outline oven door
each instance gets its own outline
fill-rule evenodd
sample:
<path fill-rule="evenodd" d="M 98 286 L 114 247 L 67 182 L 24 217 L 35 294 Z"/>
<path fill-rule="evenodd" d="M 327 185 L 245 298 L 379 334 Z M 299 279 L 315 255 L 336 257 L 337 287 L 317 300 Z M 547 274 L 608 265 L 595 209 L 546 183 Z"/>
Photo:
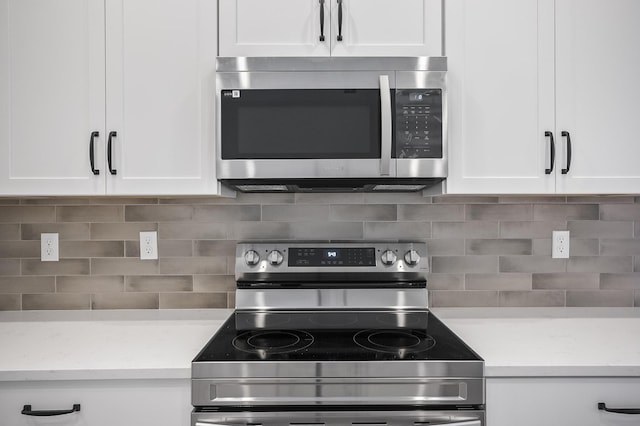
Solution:
<path fill-rule="evenodd" d="M 485 410 L 456 410 L 452 411 L 440 410 L 376 411 L 289 411 L 284 410 L 279 411 L 246 412 L 213 412 L 193 411 L 192 416 L 192 426 L 348 426 L 352 425 L 363 426 L 447 426 L 485 426 Z"/>
<path fill-rule="evenodd" d="M 313 72 L 220 72 L 216 74 L 217 106 L 217 139 L 219 143 L 217 163 L 218 179 L 237 179 L 366 178 L 396 176 L 396 163 L 392 161 L 393 115 L 395 76 L 393 71 Z"/>

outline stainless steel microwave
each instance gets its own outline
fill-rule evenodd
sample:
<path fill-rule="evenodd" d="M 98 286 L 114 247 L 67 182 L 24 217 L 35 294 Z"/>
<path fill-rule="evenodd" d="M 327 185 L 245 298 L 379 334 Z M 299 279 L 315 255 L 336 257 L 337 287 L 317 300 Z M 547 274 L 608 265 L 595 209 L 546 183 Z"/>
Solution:
<path fill-rule="evenodd" d="M 217 176 L 224 184 L 243 192 L 297 192 L 416 191 L 441 182 L 447 175 L 447 124 L 446 57 L 362 58 L 221 58 L 217 59 L 216 87 Z"/>

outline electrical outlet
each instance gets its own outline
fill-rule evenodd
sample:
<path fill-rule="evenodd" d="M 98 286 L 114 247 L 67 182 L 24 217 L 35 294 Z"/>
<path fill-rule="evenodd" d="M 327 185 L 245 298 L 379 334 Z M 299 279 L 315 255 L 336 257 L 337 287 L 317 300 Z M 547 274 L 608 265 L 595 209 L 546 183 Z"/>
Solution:
<path fill-rule="evenodd" d="M 59 261 L 59 233 L 41 233 L 41 261 Z"/>
<path fill-rule="evenodd" d="M 570 246 L 570 231 L 552 231 L 552 258 L 569 258 Z"/>
<path fill-rule="evenodd" d="M 157 234 L 156 230 L 151 232 L 140 232 L 140 259 L 158 259 L 158 249 Z"/>

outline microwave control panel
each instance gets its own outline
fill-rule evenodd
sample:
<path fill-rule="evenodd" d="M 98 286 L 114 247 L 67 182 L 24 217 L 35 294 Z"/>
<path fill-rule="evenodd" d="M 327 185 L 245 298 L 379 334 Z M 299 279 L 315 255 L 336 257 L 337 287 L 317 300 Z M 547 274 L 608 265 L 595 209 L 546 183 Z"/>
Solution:
<path fill-rule="evenodd" d="M 396 113 L 395 120 L 395 158 L 442 158 L 442 89 L 397 89 L 395 96 Z"/>

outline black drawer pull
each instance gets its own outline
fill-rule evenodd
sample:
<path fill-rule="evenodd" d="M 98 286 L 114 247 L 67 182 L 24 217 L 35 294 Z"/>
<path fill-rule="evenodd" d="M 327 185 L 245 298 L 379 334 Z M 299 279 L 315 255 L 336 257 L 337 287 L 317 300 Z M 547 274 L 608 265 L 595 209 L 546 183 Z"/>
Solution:
<path fill-rule="evenodd" d="M 31 416 L 56 416 L 70 414 L 75 412 L 79 412 L 81 409 L 81 404 L 74 404 L 72 408 L 68 410 L 32 410 L 32 405 L 24 405 L 23 409 L 20 414 Z"/>
<path fill-rule="evenodd" d="M 640 414 L 640 408 L 633 409 L 621 408 L 607 408 L 605 403 L 601 402 L 599 402 L 597 406 L 598 406 L 598 410 L 604 411 L 612 413 L 625 414 Z"/>
<path fill-rule="evenodd" d="M 90 138 L 89 145 L 89 157 L 91 170 L 94 176 L 95 175 L 99 175 L 100 172 L 98 168 L 96 170 L 94 160 L 95 162 L 94 153 L 94 142 L 95 138 L 99 137 L 99 132 L 97 131 L 93 131 Z"/>
<path fill-rule="evenodd" d="M 115 131 L 111 131 L 108 137 L 107 152 L 108 168 L 111 175 L 115 175 L 117 174 L 117 170 L 112 167 L 112 139 L 117 136 L 117 132 Z"/>
<path fill-rule="evenodd" d="M 553 171 L 555 159 L 555 145 L 553 133 L 549 131 L 545 131 L 545 137 L 549 137 L 550 139 L 550 168 L 546 168 L 545 170 L 545 174 L 549 174 Z"/>
<path fill-rule="evenodd" d="M 325 19 L 324 12 L 324 6 L 325 0 L 319 0 L 320 8 L 320 35 L 319 39 L 320 43 L 325 41 L 324 30 L 324 23 Z"/>

